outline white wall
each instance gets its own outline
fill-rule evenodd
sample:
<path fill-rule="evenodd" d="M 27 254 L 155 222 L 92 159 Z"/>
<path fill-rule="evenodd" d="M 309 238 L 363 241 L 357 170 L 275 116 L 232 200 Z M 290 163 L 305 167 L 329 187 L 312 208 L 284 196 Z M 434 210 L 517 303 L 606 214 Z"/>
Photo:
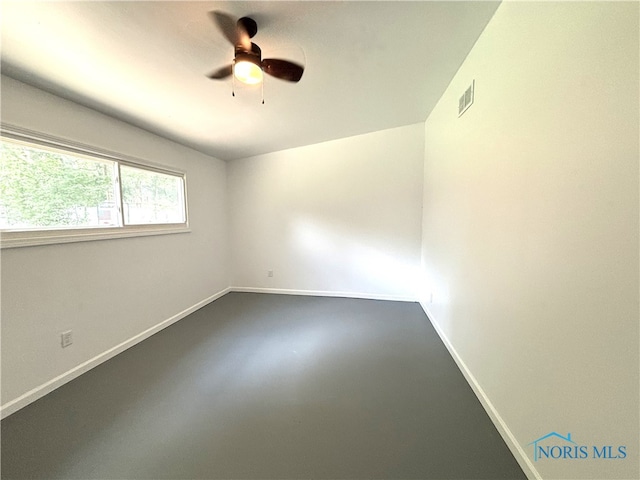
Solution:
<path fill-rule="evenodd" d="M 421 211 L 424 125 L 417 124 L 234 161 L 228 165 L 228 185 L 230 212 L 230 238 L 233 286 L 338 293 L 395 298 L 415 298 L 413 290 L 420 262 Z M 267 278 L 267 270 L 274 270 L 273 278 Z"/>
<path fill-rule="evenodd" d="M 22 248 L 1 250 L 2 348 L 2 401 L 4 405 L 145 330 L 210 297 L 228 286 L 227 241 L 226 166 L 223 162 L 6 77 L 2 77 L 2 122 L 73 140 L 186 171 L 191 233 Z M 60 332 L 73 329 L 74 344 L 64 349 L 60 348 Z"/>
<path fill-rule="evenodd" d="M 628 458 L 621 460 L 538 460 L 533 466 L 546 478 L 639 478 L 638 458 L 639 408 L 638 297 L 639 193 L 639 73 L 638 3 L 547 2 L 503 2 L 426 123 L 423 240 L 424 303 L 531 461 L 534 448 L 526 444 L 549 432 L 570 433 L 578 445 L 627 445 Z M 457 118 L 458 98 L 474 78 L 476 83 L 475 103 L 461 118 Z"/>

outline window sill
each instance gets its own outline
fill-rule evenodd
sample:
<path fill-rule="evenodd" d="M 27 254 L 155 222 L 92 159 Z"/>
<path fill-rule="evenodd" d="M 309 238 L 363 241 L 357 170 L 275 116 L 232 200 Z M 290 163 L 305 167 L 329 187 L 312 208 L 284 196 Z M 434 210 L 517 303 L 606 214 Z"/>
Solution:
<path fill-rule="evenodd" d="M 163 225 L 144 225 L 138 226 L 77 229 L 44 230 L 36 231 L 4 231 L 0 233 L 0 248 L 4 249 L 11 248 L 81 242 L 145 236 L 177 234 L 192 232 L 188 225 L 180 224 L 172 225 L 167 224 Z"/>

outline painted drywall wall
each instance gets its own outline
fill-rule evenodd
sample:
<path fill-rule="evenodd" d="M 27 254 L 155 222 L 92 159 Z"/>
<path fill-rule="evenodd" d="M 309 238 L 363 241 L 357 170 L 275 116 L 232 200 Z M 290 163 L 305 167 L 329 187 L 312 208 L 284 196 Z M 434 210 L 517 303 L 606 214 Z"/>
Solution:
<path fill-rule="evenodd" d="M 425 145 L 423 243 L 423 300 L 438 327 L 444 332 L 534 466 L 544 478 L 638 478 L 639 344 L 638 276 L 639 72 L 638 3 L 558 2 L 506 2 L 501 5 L 425 124 Z M 575 445 L 554 437 L 542 445 L 587 446 L 588 458 L 534 459 L 531 442 L 550 432 L 570 433 Z M 627 446 L 625 459 L 593 459 L 593 446 L 612 446 L 616 456 L 618 446 Z M 459 97 L 475 78 L 475 102 L 460 118 L 457 114 Z"/>
<path fill-rule="evenodd" d="M 420 259 L 421 213 L 424 124 L 418 124 L 232 161 L 228 167 L 228 179 L 230 214 L 230 239 L 233 286 L 266 289 L 283 289 L 395 298 L 415 298 L 414 290 Z M 273 270 L 273 277 L 266 276 L 269 270 Z"/>
<path fill-rule="evenodd" d="M 2 348 L 2 401 L 3 405 L 153 326 L 204 300 L 228 286 L 226 196 L 226 166 L 223 162 L 3 76 L 1 114 L 3 122 L 75 141 L 186 171 L 191 233 L 19 248 L 1 250 Z M 60 345 L 60 331 L 73 330 L 74 345 L 63 349 Z"/>

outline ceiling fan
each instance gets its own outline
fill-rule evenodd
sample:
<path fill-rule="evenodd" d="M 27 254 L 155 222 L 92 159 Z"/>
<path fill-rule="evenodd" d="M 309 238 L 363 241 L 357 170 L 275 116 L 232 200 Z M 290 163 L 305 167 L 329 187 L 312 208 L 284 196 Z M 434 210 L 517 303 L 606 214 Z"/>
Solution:
<path fill-rule="evenodd" d="M 263 73 L 290 82 L 297 82 L 301 79 L 304 69 L 301 65 L 287 60 L 271 58 L 262 59 L 260 47 L 249 40 L 254 37 L 258 30 L 257 24 L 252 18 L 242 17 L 236 21 L 230 16 L 220 11 L 213 11 L 209 14 L 225 37 L 235 48 L 234 58 L 231 64 L 218 69 L 206 76 L 211 79 L 224 79 L 232 76 L 246 84 L 257 84 L 263 81 Z"/>

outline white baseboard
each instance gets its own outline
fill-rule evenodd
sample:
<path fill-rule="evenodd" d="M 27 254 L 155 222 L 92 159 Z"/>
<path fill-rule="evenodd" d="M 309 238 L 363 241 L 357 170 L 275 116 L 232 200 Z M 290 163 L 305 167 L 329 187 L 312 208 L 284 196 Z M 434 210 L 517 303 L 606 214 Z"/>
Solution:
<path fill-rule="evenodd" d="M 417 302 L 416 298 L 408 296 L 354 292 L 327 291 L 311 290 L 282 289 L 270 288 L 242 287 L 230 287 L 230 290 L 234 292 L 255 293 L 261 293 L 310 296 L 354 298 L 380 300 L 410 302 Z"/>
<path fill-rule="evenodd" d="M 542 477 L 536 469 L 497 410 L 465 363 L 438 324 L 425 302 L 421 301 L 419 303 L 436 331 L 476 395 L 485 410 L 522 469 L 529 479 L 534 480 L 542 480 Z"/>
<path fill-rule="evenodd" d="M 154 334 L 176 322 L 204 306 L 219 298 L 230 291 L 230 288 L 226 288 L 167 319 L 119 344 L 39 386 L 29 391 L 15 399 L 8 402 L 0 407 L 0 418 L 4 418 L 33 402 L 54 390 L 127 349 L 139 343 Z"/>

